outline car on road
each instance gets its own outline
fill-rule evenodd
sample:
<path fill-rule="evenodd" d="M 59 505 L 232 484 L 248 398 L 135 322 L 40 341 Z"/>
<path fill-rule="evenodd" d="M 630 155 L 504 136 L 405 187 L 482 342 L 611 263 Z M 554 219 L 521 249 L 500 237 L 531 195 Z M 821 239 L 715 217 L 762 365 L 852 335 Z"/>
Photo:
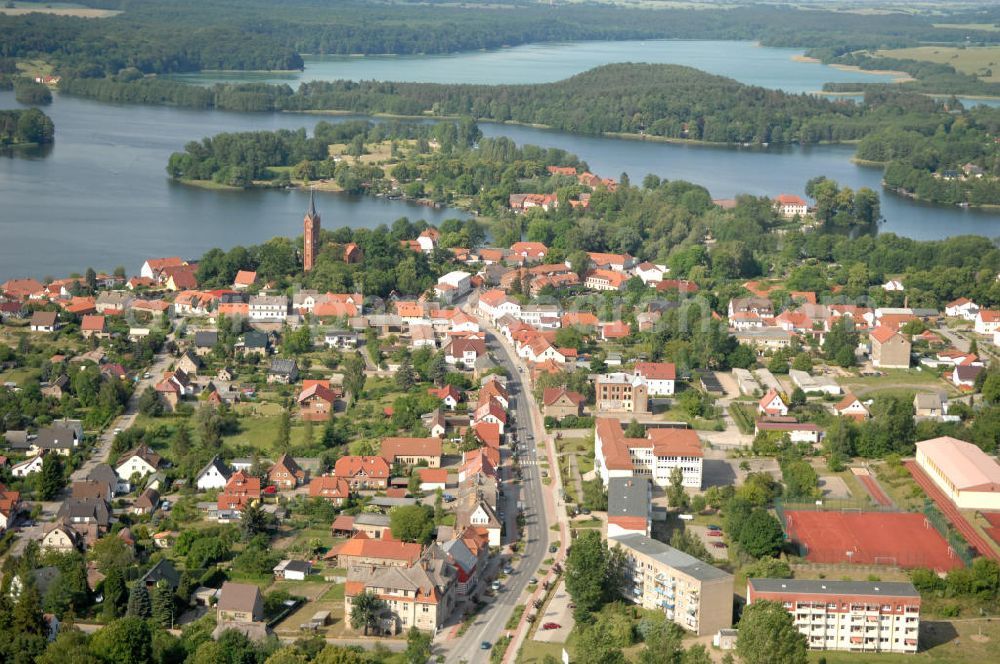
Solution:
<path fill-rule="evenodd" d="M 514 573 L 514 568 L 509 565 L 505 565 L 502 570 L 504 574 L 510 575 Z"/>
<path fill-rule="evenodd" d="M 491 643 L 487 641 L 483 641 L 480 645 L 481 650 L 489 650 L 493 647 Z"/>
<path fill-rule="evenodd" d="M 709 530 L 706 534 L 711 537 L 721 537 L 723 534 L 721 530 Z"/>
<path fill-rule="evenodd" d="M 710 531 L 720 531 L 723 529 L 719 526 L 714 524 L 709 524 L 706 528 Z"/>
<path fill-rule="evenodd" d="M 501 582 L 498 580 L 494 580 L 491 585 L 491 588 L 495 591 L 499 591 L 501 588 Z"/>
<path fill-rule="evenodd" d="M 152 375 L 148 372 L 147 372 L 143 374 L 143 379 L 150 379 Z"/>
<path fill-rule="evenodd" d="M 529 585 L 535 585 L 538 583 L 537 578 L 533 577 L 531 577 L 531 578 L 529 581 Z"/>
<path fill-rule="evenodd" d="M 443 494 L 443 498 L 444 502 L 452 502 L 456 500 L 455 496 L 445 493 L 447 494 Z"/>
<path fill-rule="evenodd" d="M 542 625 L 542 630 L 549 630 L 560 629 L 561 625 L 557 623 L 553 622 L 547 622 Z"/>
<path fill-rule="evenodd" d="M 123 430 L 119 427 L 116 427 L 113 432 L 116 435 L 120 434 L 122 431 Z"/>

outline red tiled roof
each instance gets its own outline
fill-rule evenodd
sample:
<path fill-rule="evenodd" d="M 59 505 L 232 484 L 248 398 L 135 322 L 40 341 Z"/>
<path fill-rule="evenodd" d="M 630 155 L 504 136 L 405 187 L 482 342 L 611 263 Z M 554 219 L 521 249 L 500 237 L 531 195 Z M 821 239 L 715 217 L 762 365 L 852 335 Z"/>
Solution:
<path fill-rule="evenodd" d="M 637 362 L 634 367 L 634 373 L 643 377 L 649 380 L 676 380 L 676 369 L 674 363 L 650 362 Z"/>
<path fill-rule="evenodd" d="M 390 472 L 389 466 L 381 456 L 344 456 L 337 460 L 334 470 L 334 475 L 338 477 L 352 478 L 361 473 L 376 479 L 388 479 Z"/>
<path fill-rule="evenodd" d="M 397 437 L 390 437 L 382 440 L 381 447 L 381 456 L 390 464 L 399 456 L 409 457 L 416 456 L 440 457 L 442 453 L 442 441 L 437 437 L 423 438 Z"/>

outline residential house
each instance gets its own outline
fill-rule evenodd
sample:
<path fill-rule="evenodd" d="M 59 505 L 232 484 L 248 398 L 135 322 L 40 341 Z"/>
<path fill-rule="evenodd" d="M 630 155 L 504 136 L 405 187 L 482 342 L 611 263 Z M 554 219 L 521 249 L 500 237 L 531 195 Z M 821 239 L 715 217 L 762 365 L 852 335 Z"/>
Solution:
<path fill-rule="evenodd" d="M 631 332 L 630 324 L 620 321 L 614 321 L 601 326 L 600 331 L 601 341 L 608 341 L 622 339 L 628 337 Z"/>
<path fill-rule="evenodd" d="M 270 337 L 267 333 L 253 330 L 245 332 L 241 347 L 244 353 L 251 353 L 261 355 L 265 355 L 269 353 L 271 345 Z"/>
<path fill-rule="evenodd" d="M 20 509 L 20 492 L 8 489 L 5 485 L 0 484 L 0 532 L 3 532 L 12 525 Z"/>
<path fill-rule="evenodd" d="M 974 322 L 979 311 L 979 306 L 967 297 L 961 297 L 949 303 L 945 306 L 945 315 L 949 317 L 955 317 Z"/>
<path fill-rule="evenodd" d="M 281 455 L 272 467 L 268 471 L 267 478 L 269 482 L 280 490 L 291 490 L 305 483 L 306 479 L 306 473 L 299 465 L 289 454 L 286 453 Z"/>
<path fill-rule="evenodd" d="M 277 383 L 287 385 L 294 383 L 298 380 L 298 370 L 296 361 L 292 359 L 275 358 L 271 362 L 267 375 L 267 384 Z"/>
<path fill-rule="evenodd" d="M 951 375 L 952 383 L 957 387 L 964 390 L 974 390 L 977 378 L 985 370 L 982 365 L 971 365 L 959 365 L 954 368 Z"/>
<path fill-rule="evenodd" d="M 439 489 L 443 490 L 447 488 L 448 480 L 448 470 L 439 468 L 417 468 L 416 471 L 420 480 L 420 490 L 426 492 L 432 492 Z"/>
<path fill-rule="evenodd" d="M 131 514 L 142 515 L 148 515 L 153 513 L 159 506 L 160 495 L 158 491 L 148 487 L 134 502 L 131 509 Z"/>
<path fill-rule="evenodd" d="M 219 341 L 219 336 L 217 331 L 211 330 L 197 330 L 194 336 L 194 346 L 196 355 L 201 356 L 207 355 L 215 348 Z"/>
<path fill-rule="evenodd" d="M 239 512 L 248 504 L 259 502 L 261 498 L 261 479 L 250 475 L 241 470 L 231 475 L 222 491 L 217 496 L 217 508 L 220 513 L 220 519 L 226 513 Z"/>
<path fill-rule="evenodd" d="M 379 621 L 379 629 L 381 633 L 395 634 L 415 628 L 435 634 L 450 616 L 454 607 L 456 571 L 437 546 L 432 546 L 420 561 L 407 568 L 393 567 L 384 568 L 361 567 L 349 569 L 345 590 L 345 622 L 350 623 L 353 598 L 364 592 L 374 593 L 386 601 L 386 608 Z M 435 549 L 441 558 L 432 558 Z"/>
<path fill-rule="evenodd" d="M 246 584 L 227 581 L 222 584 L 217 605 L 216 627 L 213 633 L 213 638 L 218 638 L 224 631 L 232 629 L 239 631 L 252 640 L 261 641 L 268 637 L 268 633 L 264 613 L 264 604 L 259 587 L 255 584 Z"/>
<path fill-rule="evenodd" d="M 458 337 L 450 339 L 445 349 L 445 359 L 447 363 L 452 365 L 461 364 L 470 369 L 474 366 L 478 358 L 487 354 L 487 350 L 485 340 L 478 338 L 463 338 Z"/>
<path fill-rule="evenodd" d="M 503 290 L 493 289 L 481 293 L 477 305 L 477 311 L 484 317 L 494 322 L 505 315 L 510 315 L 517 318 L 521 310 L 521 305 L 517 302 L 509 298 Z"/>
<path fill-rule="evenodd" d="M 584 282 L 584 287 L 591 290 L 606 291 L 621 291 L 629 277 L 622 273 L 604 269 L 589 270 L 585 275 Z"/>
<path fill-rule="evenodd" d="M 547 417 L 553 417 L 560 419 L 567 416 L 582 416 L 586 398 L 582 395 L 562 387 L 556 388 L 544 388 L 542 397 L 543 415 Z"/>
<path fill-rule="evenodd" d="M 348 499 L 350 495 L 350 487 L 348 483 L 345 479 L 333 476 L 325 475 L 312 478 L 309 484 L 309 493 L 310 497 L 317 497 L 324 498 L 331 501 L 335 506 L 342 506 Z"/>
<path fill-rule="evenodd" d="M 499 547 L 502 543 L 502 533 L 503 527 L 493 505 L 480 493 L 476 490 L 459 499 L 459 503 L 456 509 L 456 520 L 455 529 L 464 530 L 470 527 L 484 528 L 488 533 L 489 547 Z"/>
<path fill-rule="evenodd" d="M 805 216 L 808 212 L 808 206 L 807 202 L 797 195 L 781 194 L 774 199 L 774 207 L 784 218 L 792 218 L 796 216 Z"/>
<path fill-rule="evenodd" d="M 303 420 L 318 421 L 328 420 L 333 414 L 338 394 L 329 385 L 329 381 L 325 380 L 305 381 L 303 390 L 299 393 L 297 400 L 300 410 L 300 414 Z"/>
<path fill-rule="evenodd" d="M 287 319 L 288 313 L 288 298 L 283 295 L 257 295 L 250 298 L 249 302 L 248 315 L 251 322 L 283 322 Z"/>
<path fill-rule="evenodd" d="M 58 312 L 50 311 L 35 311 L 30 321 L 30 330 L 33 332 L 55 332 L 58 328 Z"/>
<path fill-rule="evenodd" d="M 864 420 L 871 416 L 867 407 L 855 395 L 848 393 L 844 397 L 839 403 L 834 406 L 834 410 L 837 415 L 848 417 L 857 420 Z"/>
<path fill-rule="evenodd" d="M 76 530 L 87 546 L 91 545 L 104 534 L 108 532 L 111 524 L 111 512 L 107 502 L 100 498 L 86 498 L 82 499 L 70 497 L 62 502 L 56 517 L 57 521 Z"/>
<path fill-rule="evenodd" d="M 154 280 L 158 280 L 163 269 L 169 267 L 174 267 L 188 264 L 179 257 L 164 257 L 166 258 L 150 259 L 145 261 L 140 270 L 140 277 Z"/>
<path fill-rule="evenodd" d="M 508 419 L 507 414 L 501 403 L 496 399 L 491 397 L 485 403 L 480 399 L 480 404 L 474 412 L 471 421 L 473 425 L 482 422 L 491 423 L 499 427 L 500 434 L 503 435 Z"/>
<path fill-rule="evenodd" d="M 93 336 L 100 338 L 105 338 L 109 336 L 107 328 L 105 315 L 86 315 L 81 318 L 80 331 L 84 338 L 89 338 Z"/>
<path fill-rule="evenodd" d="M 217 455 L 196 475 L 195 484 L 199 491 L 207 491 L 220 489 L 224 489 L 233 473 L 228 466 L 222 462 Z"/>
<path fill-rule="evenodd" d="M 510 248 L 510 254 L 519 257 L 528 262 L 542 262 L 549 252 L 549 249 L 544 244 L 537 242 L 521 241 L 513 244 Z M 525 201 L 524 207 L 531 207 L 535 206 L 533 202 Z M 537 206 L 545 207 L 551 203 L 549 202 Z"/>
<path fill-rule="evenodd" d="M 870 354 L 873 366 L 883 368 L 908 368 L 910 364 L 911 343 L 904 335 L 890 328 L 882 327 L 877 327 L 869 333 L 871 348 Z"/>
<path fill-rule="evenodd" d="M 675 391 L 676 369 L 674 363 L 656 362 L 637 362 L 633 369 L 633 375 L 643 378 L 647 386 L 647 394 L 652 397 L 673 395 Z"/>
<path fill-rule="evenodd" d="M 257 275 L 255 271 L 239 270 L 236 275 L 232 287 L 235 290 L 244 290 L 254 285 Z"/>
<path fill-rule="evenodd" d="M 137 300 L 134 294 L 127 291 L 110 291 L 99 293 L 95 300 L 95 309 L 98 314 L 121 314 L 132 307 Z"/>
<path fill-rule="evenodd" d="M 41 551 L 53 551 L 61 553 L 66 553 L 79 550 L 82 546 L 82 540 L 80 534 L 70 526 L 63 523 L 56 522 L 46 526 L 40 544 Z"/>
<path fill-rule="evenodd" d="M 771 389 L 760 399 L 757 405 L 758 413 L 766 415 L 777 415 L 784 416 L 788 414 L 788 406 L 784 401 L 781 395 L 776 390 Z"/>
<path fill-rule="evenodd" d="M 635 275 L 639 277 L 645 285 L 651 285 L 662 281 L 669 272 L 669 268 L 664 265 L 658 264 L 653 264 L 649 262 L 642 262 L 635 268 Z"/>
<path fill-rule="evenodd" d="M 44 454 L 40 453 L 25 460 L 15 464 L 11 468 L 11 473 L 14 477 L 18 477 L 22 478 L 34 473 L 42 470 L 44 459 Z"/>
<path fill-rule="evenodd" d="M 461 391 L 449 384 L 438 388 L 428 388 L 428 393 L 433 396 L 441 400 L 443 405 L 450 410 L 456 409 L 461 400 Z"/>
<path fill-rule="evenodd" d="M 124 453 L 116 462 L 115 471 L 121 482 L 130 482 L 134 476 L 143 477 L 156 471 L 161 463 L 161 457 L 144 443 Z"/>
<path fill-rule="evenodd" d="M 788 436 L 791 443 L 804 443 L 817 444 L 822 440 L 823 430 L 817 424 L 799 422 L 791 417 L 763 417 L 755 422 L 755 436 L 763 431 L 772 432 Z"/>
<path fill-rule="evenodd" d="M 947 415 L 948 408 L 948 404 L 946 395 L 940 392 L 929 393 L 919 392 L 914 395 L 914 403 L 915 417 L 922 419 L 940 419 Z"/>
<path fill-rule="evenodd" d="M 387 487 L 390 474 L 389 464 L 380 456 L 343 456 L 335 462 L 334 475 L 347 481 L 352 492 L 360 491 L 383 490 Z"/>
<path fill-rule="evenodd" d="M 29 452 L 38 453 L 43 451 L 68 456 L 77 448 L 81 440 L 81 436 L 77 429 L 61 426 L 51 426 L 40 429 L 30 443 Z"/>

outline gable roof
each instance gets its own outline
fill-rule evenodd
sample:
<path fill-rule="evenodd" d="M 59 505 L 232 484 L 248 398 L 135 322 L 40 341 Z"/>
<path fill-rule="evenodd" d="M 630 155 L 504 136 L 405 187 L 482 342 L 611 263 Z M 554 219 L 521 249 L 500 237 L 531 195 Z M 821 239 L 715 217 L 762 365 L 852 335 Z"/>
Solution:
<path fill-rule="evenodd" d="M 676 369 L 674 363 L 654 362 L 637 362 L 634 366 L 634 373 L 643 377 L 648 380 L 676 380 Z"/>
<path fill-rule="evenodd" d="M 254 584 L 245 584 L 225 581 L 221 589 L 217 606 L 218 610 L 224 611 L 253 612 L 258 603 L 262 601 L 259 587 Z"/>
<path fill-rule="evenodd" d="M 342 457 L 335 462 L 334 475 L 338 477 L 352 478 L 361 473 L 376 479 L 388 479 L 390 472 L 389 466 L 384 458 L 380 456 L 358 456 L 353 455 Z"/>
<path fill-rule="evenodd" d="M 196 481 L 206 474 L 210 469 L 214 467 L 224 479 L 228 480 L 231 477 L 232 473 L 231 469 L 224 463 L 221 460 L 217 455 L 210 462 L 197 473 L 196 477 Z"/>
<path fill-rule="evenodd" d="M 435 437 L 425 438 L 395 437 L 390 437 L 382 440 L 381 445 L 381 456 L 391 464 L 399 456 L 423 456 L 440 457 L 442 453 L 442 443 L 440 439 Z"/>
<path fill-rule="evenodd" d="M 568 390 L 564 387 L 557 387 L 555 388 L 545 388 L 543 392 L 542 401 L 544 405 L 548 406 L 552 405 L 564 397 L 577 406 L 584 403 L 587 398 L 576 392 Z"/>

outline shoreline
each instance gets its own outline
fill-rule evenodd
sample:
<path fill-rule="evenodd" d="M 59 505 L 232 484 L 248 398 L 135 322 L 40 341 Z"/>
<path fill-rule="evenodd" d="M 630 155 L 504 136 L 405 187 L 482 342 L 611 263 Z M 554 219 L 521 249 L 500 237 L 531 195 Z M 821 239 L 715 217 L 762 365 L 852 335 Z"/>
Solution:
<path fill-rule="evenodd" d="M 889 76 L 893 77 L 893 83 L 901 83 L 914 81 L 918 80 L 908 73 L 902 71 L 881 69 L 875 70 L 863 69 L 855 65 L 848 65 L 836 63 L 827 64 L 817 58 L 802 54 L 792 56 L 791 59 L 794 62 L 816 64 L 820 64 L 843 71 L 855 72 L 880 76 Z"/>

